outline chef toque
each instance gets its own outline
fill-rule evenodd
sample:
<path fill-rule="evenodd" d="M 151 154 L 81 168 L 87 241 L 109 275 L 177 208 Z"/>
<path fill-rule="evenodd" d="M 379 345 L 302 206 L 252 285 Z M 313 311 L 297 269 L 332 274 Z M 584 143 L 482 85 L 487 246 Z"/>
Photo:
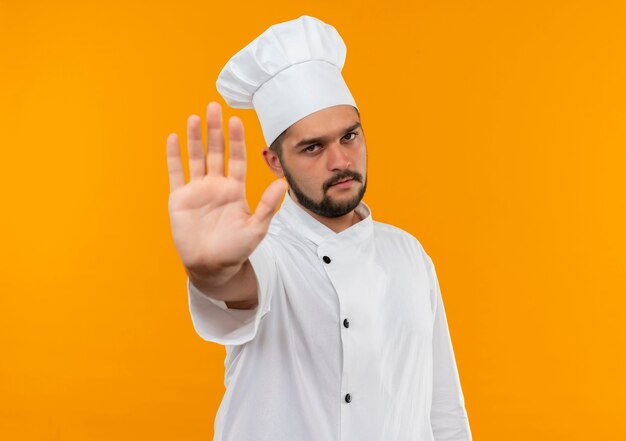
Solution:
<path fill-rule="evenodd" d="M 273 25 L 238 52 L 226 63 L 219 75 L 216 83 L 217 89 L 230 107 L 245 109 L 254 108 L 261 124 L 265 141 L 268 147 L 288 127 L 310 114 L 328 107 L 345 104 L 358 108 L 341 74 L 346 55 L 346 45 L 335 28 L 314 17 L 303 15 L 296 19 Z"/>

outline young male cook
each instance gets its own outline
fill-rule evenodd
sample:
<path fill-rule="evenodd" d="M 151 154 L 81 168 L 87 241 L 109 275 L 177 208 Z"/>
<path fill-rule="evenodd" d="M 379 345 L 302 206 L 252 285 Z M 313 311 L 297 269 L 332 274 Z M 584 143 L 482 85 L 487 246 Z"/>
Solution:
<path fill-rule="evenodd" d="M 167 148 L 170 185 L 169 209 L 173 238 L 188 276 L 189 307 L 195 329 L 203 339 L 226 346 L 225 394 L 215 420 L 215 441 L 471 441 L 471 434 L 434 264 L 417 239 L 400 228 L 373 220 L 370 207 L 362 201 L 367 182 L 367 149 L 358 108 L 341 74 L 347 47 L 334 27 L 308 15 L 272 26 L 232 57 L 218 76 L 217 89 L 232 108 L 253 108 L 259 118 L 267 147 L 263 149 L 264 160 L 278 178 L 266 189 L 253 214 L 245 195 L 246 157 L 243 126 L 239 117 L 229 118 L 229 166 L 225 173 L 221 106 L 213 101 L 207 106 L 208 144 L 206 156 L 201 138 L 200 118 L 192 114 L 188 121 L 189 182 L 185 182 L 177 135 L 169 135 Z"/>

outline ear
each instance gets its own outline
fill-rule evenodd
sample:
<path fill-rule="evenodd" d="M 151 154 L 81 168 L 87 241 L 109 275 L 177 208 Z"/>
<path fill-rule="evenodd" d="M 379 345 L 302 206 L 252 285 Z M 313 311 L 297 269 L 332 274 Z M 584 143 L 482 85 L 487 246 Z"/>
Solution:
<path fill-rule="evenodd" d="M 284 177 L 284 173 L 278 155 L 273 151 L 268 148 L 270 147 L 265 147 L 262 152 L 265 161 L 268 166 L 272 172 L 276 177 L 280 178 Z"/>

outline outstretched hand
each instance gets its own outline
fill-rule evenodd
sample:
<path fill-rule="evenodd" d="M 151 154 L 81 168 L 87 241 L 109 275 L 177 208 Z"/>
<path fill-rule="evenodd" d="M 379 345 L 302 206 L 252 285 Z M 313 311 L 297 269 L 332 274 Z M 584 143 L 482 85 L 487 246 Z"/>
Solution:
<path fill-rule="evenodd" d="M 169 135 L 167 141 L 167 160 L 170 189 L 168 207 L 174 243 L 185 267 L 198 274 L 208 275 L 219 272 L 236 272 L 247 259 L 267 233 L 271 219 L 288 184 L 280 178 L 268 185 L 253 214 L 250 210 L 246 197 L 245 181 L 246 175 L 246 151 L 242 121 L 235 115 L 228 120 L 229 142 L 228 176 L 224 169 L 224 137 L 222 127 L 222 110 L 219 102 L 210 102 L 207 107 L 208 145 L 206 156 L 202 140 L 199 115 L 192 115 L 188 118 L 187 137 L 189 164 L 189 183 L 185 181 L 178 137 L 174 132 Z"/>

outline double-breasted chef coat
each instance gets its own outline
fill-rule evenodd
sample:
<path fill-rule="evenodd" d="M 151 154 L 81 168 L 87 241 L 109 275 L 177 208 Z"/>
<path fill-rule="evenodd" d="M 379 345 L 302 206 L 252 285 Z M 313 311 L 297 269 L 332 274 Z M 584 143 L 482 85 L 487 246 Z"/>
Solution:
<path fill-rule="evenodd" d="M 337 234 L 298 206 L 288 191 L 271 222 L 268 233 L 249 258 L 257 278 L 259 303 L 254 310 L 229 309 L 226 304 L 201 292 L 188 280 L 189 309 L 195 329 L 202 338 L 225 346 L 225 393 L 215 419 L 215 441 L 468 441 L 472 438 L 438 280 L 432 260 L 415 237 L 399 228 L 373 220 L 369 206 L 362 201 L 356 209 L 362 220 Z"/>

